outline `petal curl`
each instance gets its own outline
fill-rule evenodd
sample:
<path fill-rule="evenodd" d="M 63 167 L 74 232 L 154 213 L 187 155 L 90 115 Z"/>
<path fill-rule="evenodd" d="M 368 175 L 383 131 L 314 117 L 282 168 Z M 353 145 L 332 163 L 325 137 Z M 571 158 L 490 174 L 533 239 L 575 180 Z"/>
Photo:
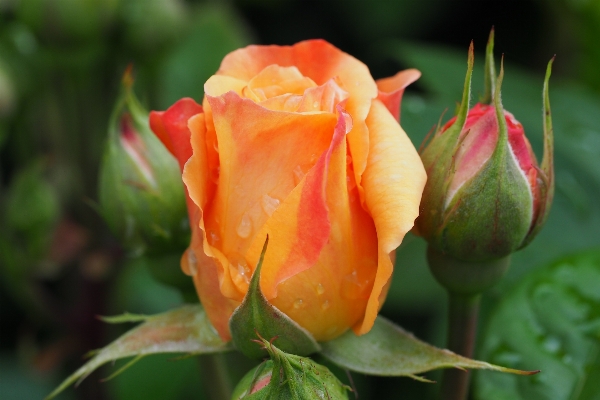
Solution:
<path fill-rule="evenodd" d="M 421 74 L 417 69 L 408 69 L 399 72 L 394 76 L 377 80 L 376 82 L 378 89 L 378 99 L 383 103 L 398 122 L 400 122 L 400 105 L 403 94 L 406 87 L 420 78 Z"/>
<path fill-rule="evenodd" d="M 361 198 L 364 202 L 364 195 L 361 182 L 362 175 L 366 167 L 369 147 L 369 134 L 365 121 L 371 105 L 371 100 L 377 97 L 377 87 L 366 65 L 327 42 L 323 40 L 307 40 L 291 46 L 250 46 L 234 51 L 225 57 L 217 74 L 232 76 L 247 82 L 269 65 L 294 66 L 305 76 L 310 77 L 318 86 L 322 85 L 331 78 L 337 77 L 343 84 L 343 89 L 350 93 L 348 100 L 344 108 L 352 116 L 353 126 L 347 138 L 354 165 L 355 178 Z"/>
<path fill-rule="evenodd" d="M 192 150 L 190 142 L 190 132 L 187 125 L 187 121 L 194 115 L 202 113 L 203 111 L 202 107 L 190 98 L 184 98 L 179 100 L 165 111 L 151 111 L 149 116 L 150 126 L 152 130 L 165 146 L 177 159 L 182 170 L 184 165 L 192 154 Z"/>
<path fill-rule="evenodd" d="M 420 201 L 426 179 L 424 167 L 411 141 L 381 101 L 374 99 L 367 121 L 371 136 L 368 165 L 363 177 L 367 209 L 371 214 L 376 228 L 378 240 L 378 267 L 376 277 L 363 320 L 353 327 L 356 334 L 366 334 L 371 328 L 379 310 L 382 306 L 393 270 L 393 266 L 390 255 L 401 243 L 405 234 L 411 229 L 418 214 Z"/>
<path fill-rule="evenodd" d="M 270 240 L 278 239 L 280 244 L 284 242 L 284 251 L 278 246 L 274 251 L 280 254 L 266 254 L 264 263 L 271 263 L 270 273 L 261 275 L 261 288 L 273 304 L 309 331 L 318 341 L 329 340 L 338 336 L 363 317 L 377 268 L 377 239 L 373 221 L 361 205 L 356 186 L 347 180 L 348 168 L 346 161 L 347 149 L 344 131 L 348 119 L 340 117 L 330 147 L 292 195 L 286 204 L 287 208 L 275 213 L 258 235 L 258 239 L 251 249 L 255 253 L 259 250 L 260 241 L 268 232 Z"/>
<path fill-rule="evenodd" d="M 231 262 L 223 264 L 223 283 L 230 277 L 237 287 L 237 292 L 222 285 L 223 294 L 234 299 L 238 292 L 244 293 L 247 289 L 250 272 L 244 270 L 247 265 L 252 271 L 259 257 L 247 256 L 247 251 L 256 234 L 270 217 L 283 207 L 304 173 L 308 172 L 329 146 L 336 122 L 336 115 L 328 113 L 302 114 L 269 110 L 231 91 L 219 97 L 206 96 L 210 105 L 219 146 L 220 170 L 216 194 L 210 208 L 206 213 L 205 221 L 207 231 L 216 233 L 219 238 L 218 250 Z M 244 265 L 240 271 L 233 259 L 239 260 Z M 269 274 L 266 263 L 262 274 Z M 246 280 L 239 279 L 240 272 L 244 273 Z M 269 249 L 276 249 L 280 245 L 273 244 Z"/>

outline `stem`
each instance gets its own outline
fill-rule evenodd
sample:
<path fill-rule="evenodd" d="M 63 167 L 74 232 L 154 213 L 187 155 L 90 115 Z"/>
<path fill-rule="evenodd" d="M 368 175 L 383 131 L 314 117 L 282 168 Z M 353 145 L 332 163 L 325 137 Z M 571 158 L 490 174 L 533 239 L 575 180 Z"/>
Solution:
<path fill-rule="evenodd" d="M 476 339 L 478 314 L 481 295 L 477 294 L 466 295 L 449 292 L 449 323 L 447 341 L 447 346 L 449 350 L 466 357 L 472 358 Z M 468 370 L 450 369 L 445 369 L 442 381 L 442 400 L 463 400 L 467 398 L 469 389 L 470 372 Z"/>
<path fill-rule="evenodd" d="M 480 261 L 465 261 L 454 258 L 429 246 L 427 253 L 427 257 L 430 270 L 436 279 L 448 292 L 449 306 L 448 349 L 467 358 L 472 358 L 477 334 L 477 323 L 481 293 L 494 285 L 502 278 L 510 264 L 510 256 L 494 260 Z M 446 369 L 442 381 L 442 400 L 464 400 L 468 397 L 470 372 L 456 369 Z"/>
<path fill-rule="evenodd" d="M 232 396 L 234 385 L 230 377 L 226 361 L 224 354 L 209 354 L 199 357 L 200 366 L 203 380 L 208 392 L 210 400 L 229 400 Z"/>

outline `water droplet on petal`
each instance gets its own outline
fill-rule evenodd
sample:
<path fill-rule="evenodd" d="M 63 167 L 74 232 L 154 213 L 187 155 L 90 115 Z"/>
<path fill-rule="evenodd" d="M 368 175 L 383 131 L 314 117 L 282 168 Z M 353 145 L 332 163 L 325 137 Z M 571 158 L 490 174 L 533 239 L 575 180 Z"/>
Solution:
<path fill-rule="evenodd" d="M 250 235 L 252 231 L 252 222 L 248 213 L 245 213 L 242 218 L 236 230 L 236 233 L 242 238 L 248 238 Z"/>
<path fill-rule="evenodd" d="M 319 103 L 318 101 L 314 101 L 313 103 L 313 107 L 314 109 L 318 109 L 319 107 Z"/>
<path fill-rule="evenodd" d="M 207 237 L 208 243 L 215 248 L 220 240 L 218 233 L 213 230 L 209 230 L 208 233 Z"/>
<path fill-rule="evenodd" d="M 329 307 L 330 309 L 330 304 L 329 300 L 326 300 L 322 303 L 321 308 L 324 311 L 328 309 Z"/>
<path fill-rule="evenodd" d="M 263 210 L 267 215 L 271 216 L 275 210 L 279 207 L 280 203 L 280 199 L 274 198 L 266 194 L 264 194 L 261 199 L 261 206 Z"/>
<path fill-rule="evenodd" d="M 322 284 L 318 284 L 316 288 L 316 291 L 318 295 L 320 295 L 324 294 L 325 290 L 324 286 Z"/>
<path fill-rule="evenodd" d="M 197 273 L 197 258 L 193 250 L 189 249 L 188 249 L 187 253 L 188 259 L 188 265 L 189 271 L 191 276 L 195 276 Z"/>
<path fill-rule="evenodd" d="M 233 270 L 237 272 L 237 277 L 233 274 L 235 282 L 239 284 L 240 277 L 246 284 L 250 282 L 252 271 L 248 263 L 244 257 L 240 254 L 236 252 L 228 254 L 227 258 L 229 261 Z"/>
<path fill-rule="evenodd" d="M 293 304 L 294 308 L 299 309 L 303 307 L 304 306 L 304 302 L 303 299 L 297 299 Z"/>
<path fill-rule="evenodd" d="M 298 165 L 294 168 L 293 172 L 294 174 L 294 179 L 295 185 L 298 185 L 303 178 L 304 178 L 305 174 L 303 170 L 300 165 Z"/>
<path fill-rule="evenodd" d="M 355 177 L 353 176 L 347 175 L 346 179 L 347 181 L 347 190 L 350 191 L 354 190 L 356 188 L 356 184 Z"/>
<path fill-rule="evenodd" d="M 369 297 L 371 287 L 372 287 L 370 279 L 359 276 L 359 275 L 355 269 L 353 272 L 347 275 L 342 279 L 341 292 L 342 297 L 353 300 L 358 299 L 365 299 Z"/>
<path fill-rule="evenodd" d="M 211 174 L 211 179 L 214 183 L 218 183 L 220 174 L 220 166 L 219 166 L 214 169 L 213 170 Z"/>

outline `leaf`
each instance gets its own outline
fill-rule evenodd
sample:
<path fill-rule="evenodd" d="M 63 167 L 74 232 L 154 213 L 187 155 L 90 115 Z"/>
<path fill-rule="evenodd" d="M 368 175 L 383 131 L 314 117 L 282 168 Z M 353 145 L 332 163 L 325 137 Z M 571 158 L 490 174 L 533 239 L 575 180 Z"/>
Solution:
<path fill-rule="evenodd" d="M 476 393 L 478 399 L 493 400 L 596 400 L 600 399 L 597 380 L 600 376 L 600 248 L 562 259 L 532 273 L 503 297 L 501 302 L 491 316 L 481 351 L 482 357 L 515 368 L 540 368 L 543 372 L 530 380 L 516 380 L 510 376 L 481 374 L 477 380 Z"/>
<path fill-rule="evenodd" d="M 472 360 L 453 353 L 448 350 L 439 349 L 417 339 L 410 333 L 397 326 L 383 317 L 379 316 L 370 332 L 362 336 L 356 336 L 351 330 L 331 341 L 323 343 L 321 354 L 332 362 L 344 368 L 357 372 L 369 375 L 388 376 L 407 376 L 421 381 L 430 382 L 426 379 L 416 375 L 433 369 L 454 367 L 459 368 L 487 369 L 523 375 L 528 375 L 536 373 L 506 368 L 479 361 Z"/>
<path fill-rule="evenodd" d="M 53 398 L 74 382 L 79 382 L 102 365 L 110 361 L 132 356 L 141 357 L 152 354 L 166 353 L 206 354 L 231 350 L 230 346 L 222 341 L 210 323 L 201 305 L 187 305 L 177 309 L 153 316 L 144 317 L 146 322 L 131 330 L 104 348 L 94 352 L 94 357 L 69 377 L 46 398 Z M 127 322 L 132 320 L 132 316 L 127 314 L 120 319 Z M 116 373 L 121 372 L 133 363 L 128 363 Z M 112 317 L 111 322 L 118 321 L 119 317 Z M 141 316 L 134 316 L 133 320 L 141 318 Z M 108 378 L 115 377 L 115 373 Z"/>
<path fill-rule="evenodd" d="M 305 356 L 319 351 L 320 347 L 311 334 L 266 300 L 260 289 L 260 272 L 268 242 L 268 236 L 250 283 L 248 291 L 239 307 L 233 313 L 229 322 L 232 339 L 237 349 L 250 358 L 262 358 L 268 355 L 262 344 L 255 342 L 258 338 L 257 334 L 269 340 L 277 337 L 277 347 L 283 351 L 296 355 Z"/>

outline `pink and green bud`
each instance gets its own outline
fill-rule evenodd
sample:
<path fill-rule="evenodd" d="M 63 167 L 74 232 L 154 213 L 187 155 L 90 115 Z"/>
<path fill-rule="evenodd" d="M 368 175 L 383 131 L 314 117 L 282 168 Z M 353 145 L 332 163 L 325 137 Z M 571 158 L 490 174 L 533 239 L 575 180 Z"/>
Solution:
<path fill-rule="evenodd" d="M 473 65 L 473 50 L 472 43 L 469 53 L 468 69 L 462 101 L 458 114 L 442 127 L 438 127 L 433 138 L 420 156 L 429 176 L 421 204 L 421 212 L 416 224 L 418 233 L 423 236 L 436 251 L 464 261 L 484 261 L 502 258 L 523 247 L 531 241 L 543 224 L 547 216 L 553 196 L 553 165 L 552 161 L 553 141 L 548 93 L 548 83 L 552 61 L 548 65 L 544 86 L 544 159 L 539 167 L 522 126 L 511 113 L 503 109 L 500 97 L 500 88 L 503 76 L 503 67 L 495 81 L 493 54 L 493 31 L 488 44 L 486 63 L 486 93 L 483 103 L 479 103 L 469 110 L 470 82 Z"/>
<path fill-rule="evenodd" d="M 349 387 L 342 384 L 330 370 L 308 358 L 290 354 L 283 352 L 273 344 L 276 340 L 267 341 L 261 337 L 258 341 L 268 352 L 270 359 L 248 372 L 237 385 L 232 396 L 233 400 L 252 400 L 295 399 L 320 400 L 324 399 L 337 400 L 347 400 Z"/>
<path fill-rule="evenodd" d="M 182 251 L 189 239 L 189 232 L 184 192 L 179 167 L 176 160 L 164 147 L 149 128 L 148 114 L 138 102 L 131 88 L 133 83 L 128 71 L 123 80 L 122 94 L 117 102 L 109 124 L 108 139 L 100 170 L 99 201 L 102 215 L 111 229 L 126 248 L 139 253 L 149 251 L 156 255 Z"/>

